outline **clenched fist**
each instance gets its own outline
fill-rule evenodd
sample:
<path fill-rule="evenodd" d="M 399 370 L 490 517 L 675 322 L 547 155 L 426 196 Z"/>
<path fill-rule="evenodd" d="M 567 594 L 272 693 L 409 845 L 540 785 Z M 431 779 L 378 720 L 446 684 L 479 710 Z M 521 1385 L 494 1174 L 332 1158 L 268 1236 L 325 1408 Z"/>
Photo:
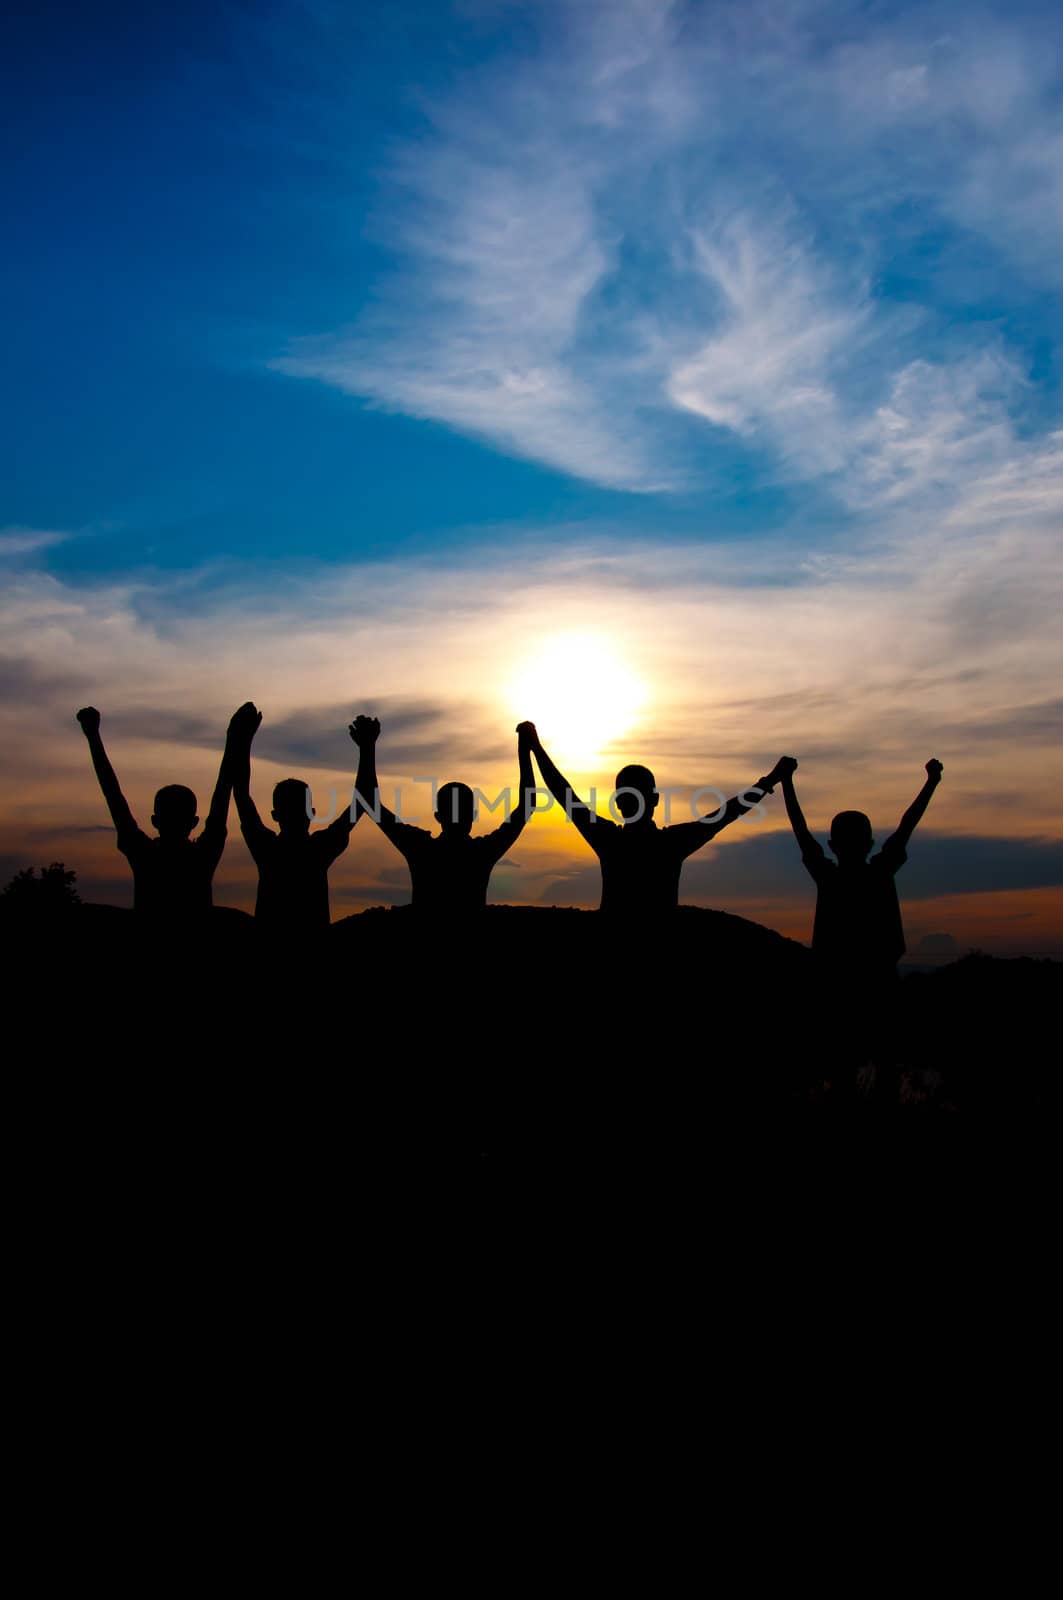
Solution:
<path fill-rule="evenodd" d="M 360 746 L 374 744 L 380 736 L 380 723 L 379 719 L 365 715 L 358 715 L 349 726 L 349 733 L 352 740 Z"/>

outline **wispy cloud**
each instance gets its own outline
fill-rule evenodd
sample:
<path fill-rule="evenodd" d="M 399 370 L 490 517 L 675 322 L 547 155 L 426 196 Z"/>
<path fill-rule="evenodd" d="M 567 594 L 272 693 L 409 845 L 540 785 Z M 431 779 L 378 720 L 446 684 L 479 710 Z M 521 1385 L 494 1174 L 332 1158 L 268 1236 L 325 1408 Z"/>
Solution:
<path fill-rule="evenodd" d="M 846 465 L 848 436 L 833 373 L 850 353 L 869 315 L 865 297 L 854 294 L 847 298 L 837 292 L 811 250 L 779 228 L 758 228 L 751 217 L 740 215 L 727 221 L 715 235 L 699 230 L 694 239 L 696 266 L 718 291 L 723 309 L 716 332 L 691 358 L 677 362 L 667 380 L 667 392 L 676 405 L 742 435 L 765 438 L 791 470 L 804 477 L 834 472 Z"/>
<path fill-rule="evenodd" d="M 1063 113 L 1054 87 L 1063 26 L 945 3 L 891 17 L 836 0 L 785 7 L 628 2 L 609 7 L 543 6 L 534 45 L 483 64 L 428 110 L 423 131 L 400 146 L 386 174 L 380 226 L 395 263 L 349 328 L 300 345 L 275 363 L 284 371 L 337 385 L 376 404 L 455 427 L 504 450 L 613 488 L 648 492 L 713 480 L 713 441 L 737 440 L 769 476 L 820 480 L 850 510 L 962 488 L 987 457 L 1004 462 L 1028 397 L 1025 351 L 1009 349 L 999 328 L 1002 299 L 1031 292 L 998 274 L 974 292 L 966 269 L 938 270 L 934 254 L 973 228 L 1001 257 L 1058 269 L 1063 168 Z M 701 418 L 712 430 L 697 453 L 677 418 Z M 891 287 L 899 240 L 906 250 L 903 288 Z"/>
<path fill-rule="evenodd" d="M 1003 258 L 1059 283 L 1063 234 L 1063 114 L 1058 92 L 1063 58 L 1063 30 L 1053 8 L 1036 4 L 1011 7 L 941 3 L 912 9 L 905 15 L 885 19 L 831 51 L 815 76 L 815 87 L 836 106 L 847 149 L 873 164 L 868 181 L 885 184 L 888 198 L 902 192 L 907 200 L 985 236 Z"/>
<path fill-rule="evenodd" d="M 1014 463 L 1031 452 L 1020 444 L 1010 404 L 1025 385 L 1021 370 L 998 350 L 984 350 L 950 362 L 936 364 L 917 358 L 894 375 L 888 396 L 867 418 L 857 420 L 848 437 L 851 453 L 845 491 L 854 503 L 879 507 L 903 498 L 952 496 L 967 503 L 974 487 L 984 480 L 987 470 Z"/>
<path fill-rule="evenodd" d="M 386 176 L 391 197 L 381 226 L 396 255 L 397 269 L 352 331 L 300 344 L 273 365 L 293 375 L 321 379 L 393 410 L 446 423 L 515 453 L 610 486 L 634 490 L 663 487 L 668 476 L 637 427 L 630 394 L 617 403 L 617 385 L 630 389 L 630 351 L 605 353 L 594 335 L 594 303 L 617 271 L 622 232 L 599 213 L 600 192 L 616 162 L 616 141 L 631 132 L 631 119 L 668 124 L 668 97 L 653 77 L 654 64 L 669 47 L 668 6 L 618 6 L 610 45 L 591 19 L 561 10 L 558 18 L 573 55 L 557 49 L 531 64 L 513 61 L 504 70 L 481 70 L 450 103 L 428 107 L 429 132 L 397 151 Z"/>
<path fill-rule="evenodd" d="M 408 415 L 441 421 L 521 455 L 619 488 L 652 487 L 649 454 L 633 432 L 628 437 L 572 354 L 584 305 L 611 268 L 609 252 L 596 238 L 586 188 L 575 170 L 558 171 L 545 178 L 502 168 L 467 130 L 463 142 L 406 162 L 405 186 L 416 214 L 399 232 L 410 261 L 379 307 L 366 315 L 358 331 L 337 340 L 309 341 L 273 365 L 283 372 L 322 380 Z"/>
<path fill-rule="evenodd" d="M 71 533 L 63 531 L 45 530 L 10 526 L 0 529 L 0 561 L 12 560 L 29 555 L 35 555 L 72 537 Z"/>
<path fill-rule="evenodd" d="M 438 773 L 446 764 L 496 764 L 509 748 L 513 740 L 484 732 L 482 707 L 465 708 L 448 701 L 375 696 L 365 705 L 388 725 L 388 761 L 403 772 Z M 332 776 L 347 771 L 352 761 L 348 727 L 355 713 L 350 702 L 298 707 L 266 721 L 255 741 L 255 753 L 267 762 L 305 772 L 322 772 Z M 188 747 L 215 752 L 218 746 L 222 718 L 142 703 L 130 709 L 121 705 L 107 717 L 108 734 L 119 740 L 154 746 Z M 60 688 L 68 695 L 75 680 L 68 678 L 56 683 L 37 678 L 37 687 Z M 0 660 L 0 693 L 11 678 Z"/>

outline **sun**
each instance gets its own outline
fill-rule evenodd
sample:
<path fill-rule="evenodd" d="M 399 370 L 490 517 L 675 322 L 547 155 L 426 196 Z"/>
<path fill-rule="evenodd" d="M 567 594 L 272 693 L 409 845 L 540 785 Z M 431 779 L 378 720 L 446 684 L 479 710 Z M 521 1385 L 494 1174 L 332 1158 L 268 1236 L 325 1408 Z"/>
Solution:
<path fill-rule="evenodd" d="M 517 672 L 509 686 L 510 707 L 517 718 L 535 721 L 545 747 L 558 759 L 585 767 L 592 765 L 605 749 L 631 729 L 644 699 L 644 687 L 616 647 L 602 634 L 582 631 L 551 635 Z"/>

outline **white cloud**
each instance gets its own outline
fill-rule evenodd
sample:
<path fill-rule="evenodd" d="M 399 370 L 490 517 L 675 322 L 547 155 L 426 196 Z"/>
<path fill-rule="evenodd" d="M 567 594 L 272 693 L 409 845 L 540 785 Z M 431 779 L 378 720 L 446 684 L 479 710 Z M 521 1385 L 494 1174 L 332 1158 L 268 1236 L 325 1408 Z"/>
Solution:
<path fill-rule="evenodd" d="M 20 557 L 37 553 L 74 537 L 71 533 L 63 531 L 41 530 L 12 526 L 0 529 L 0 560 Z"/>
<path fill-rule="evenodd" d="M 957 341 L 936 360 L 919 357 L 897 365 L 898 356 L 910 343 L 909 331 L 874 307 L 865 287 L 842 281 L 793 230 L 740 213 L 712 236 L 696 235 L 696 261 L 719 295 L 723 310 L 714 335 L 691 356 L 673 359 L 667 390 L 677 405 L 772 451 L 780 472 L 791 479 L 825 479 L 841 501 L 854 511 L 879 512 L 900 499 L 938 505 L 968 494 L 973 481 L 992 466 L 1022 454 L 1014 419 L 1028 388 L 1023 371 L 998 342 Z M 890 350 L 895 366 L 885 368 L 886 393 L 877 404 L 867 398 L 866 371 L 881 363 L 884 346 Z"/>
<path fill-rule="evenodd" d="M 886 20 L 855 42 L 842 44 L 809 79 L 808 89 L 836 99 L 839 120 L 834 131 L 851 153 L 854 175 L 863 167 L 868 184 L 981 234 L 1002 257 L 1059 284 L 1063 238 L 1063 106 L 1059 94 L 1063 47 L 1063 27 L 1048 7 L 1035 17 L 1003 7 L 938 5 L 915 9 L 906 17 Z M 805 139 L 822 139 L 825 130 L 811 93 L 805 96 Z"/>
<path fill-rule="evenodd" d="M 905 366 L 894 376 L 888 399 L 854 427 L 850 437 L 852 472 L 845 489 L 852 503 L 881 506 L 906 497 L 921 496 L 925 499 L 957 497 L 964 504 L 988 469 L 1029 453 L 1019 444 L 1011 414 L 1013 399 L 1025 384 L 1020 369 L 997 350 L 985 350 L 942 365 L 918 359 Z"/>
<path fill-rule="evenodd" d="M 567 356 L 578 335 L 581 310 L 610 267 L 606 247 L 597 240 L 586 187 L 578 172 L 559 170 L 535 177 L 499 167 L 466 136 L 464 142 L 405 164 L 408 190 L 418 195 L 417 215 L 405 218 L 400 231 L 411 262 L 382 304 L 351 336 L 298 349 L 275 365 L 294 375 L 318 378 L 411 416 L 439 420 L 516 453 L 616 487 L 645 488 L 652 469 L 642 444 L 614 425 L 594 388 Z"/>
<path fill-rule="evenodd" d="M 718 331 L 692 356 L 675 364 L 666 384 L 674 404 L 743 435 L 765 436 L 792 470 L 804 477 L 837 470 L 846 464 L 845 426 L 832 374 L 860 335 L 867 318 L 866 302 L 855 296 L 848 301 L 836 292 L 809 249 L 780 228 L 758 230 L 751 218 L 738 216 L 712 235 L 699 231 L 695 239 L 696 265 L 718 291 L 724 308 Z"/>
<path fill-rule="evenodd" d="M 902 241 L 951 227 L 977 228 L 995 248 L 1051 274 L 1063 258 L 1063 121 L 1053 86 L 1062 31 L 1024 29 L 1021 18 L 944 4 L 889 18 L 834 0 L 788 6 L 745 4 L 704 8 L 672 0 L 630 0 L 610 6 L 545 5 L 534 47 L 481 65 L 427 112 L 426 131 L 397 150 L 382 187 L 381 227 L 396 262 L 349 329 L 296 346 L 276 363 L 282 371 L 331 383 L 382 407 L 440 422 L 512 453 L 609 487 L 645 492 L 713 481 L 713 438 L 698 452 L 675 416 L 696 417 L 755 449 L 759 470 L 792 480 L 822 479 L 850 509 L 962 488 L 983 454 L 1016 437 L 1008 418 L 1024 397 L 1016 355 L 985 355 L 985 334 L 964 334 L 969 286 L 958 317 L 942 309 L 943 278 L 908 283 L 904 317 L 877 286 L 897 247 L 896 211 L 905 212 Z"/>
<path fill-rule="evenodd" d="M 1024 266 L 1058 285 L 1063 277 L 1063 116 L 1054 127 L 1039 126 L 1002 141 L 992 143 L 974 153 L 954 190 L 946 197 L 945 206 L 959 221 L 986 234 L 1008 255 L 1017 256 Z"/>
<path fill-rule="evenodd" d="M 616 271 L 621 231 L 601 217 L 598 204 L 636 123 L 654 146 L 675 127 L 678 72 L 669 55 L 668 7 L 633 2 L 611 10 L 607 31 L 589 14 L 562 11 L 558 21 L 567 44 L 539 62 L 476 76 L 451 103 L 431 108 L 432 134 L 400 150 L 388 172 L 389 203 L 384 229 L 400 265 L 351 333 L 300 344 L 273 364 L 278 370 L 331 383 L 381 406 L 446 424 L 514 453 L 611 487 L 642 491 L 677 481 L 637 424 L 630 390 L 631 353 L 602 355 L 585 327 L 597 295 Z"/>

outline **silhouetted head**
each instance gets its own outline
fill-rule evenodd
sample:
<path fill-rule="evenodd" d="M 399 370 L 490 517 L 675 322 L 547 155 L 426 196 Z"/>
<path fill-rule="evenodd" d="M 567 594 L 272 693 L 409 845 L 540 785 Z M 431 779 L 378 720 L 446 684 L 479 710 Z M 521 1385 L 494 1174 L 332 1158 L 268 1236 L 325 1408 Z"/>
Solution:
<path fill-rule="evenodd" d="M 870 820 L 865 814 L 857 811 L 846 811 L 835 816 L 832 822 L 828 844 L 840 863 L 847 864 L 865 860 L 874 844 Z"/>
<path fill-rule="evenodd" d="M 272 816 L 277 823 L 282 833 L 308 832 L 314 811 L 310 801 L 310 788 L 303 780 L 289 778 L 278 783 L 274 788 Z"/>
<path fill-rule="evenodd" d="M 623 767 L 615 776 L 615 805 L 621 816 L 628 822 L 651 818 L 659 802 L 654 775 L 648 768 L 635 764 Z"/>
<path fill-rule="evenodd" d="M 434 815 L 444 834 L 466 836 L 470 833 L 474 817 L 474 795 L 472 789 L 460 782 L 448 782 L 440 787 L 437 794 L 437 809 Z"/>
<path fill-rule="evenodd" d="M 151 821 L 162 839 L 177 840 L 188 837 L 198 823 L 196 795 L 188 788 L 181 785 L 169 785 L 162 788 L 156 793 Z"/>

